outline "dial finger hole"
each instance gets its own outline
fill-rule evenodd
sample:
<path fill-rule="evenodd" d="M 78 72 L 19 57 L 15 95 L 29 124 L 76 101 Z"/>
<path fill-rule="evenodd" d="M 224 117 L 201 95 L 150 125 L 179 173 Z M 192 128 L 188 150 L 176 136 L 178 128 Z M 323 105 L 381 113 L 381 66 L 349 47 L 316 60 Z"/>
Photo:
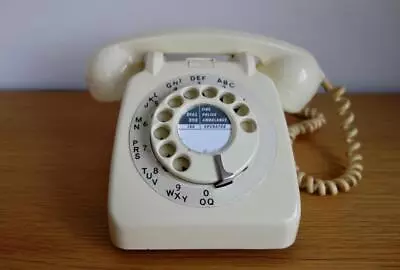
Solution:
<path fill-rule="evenodd" d="M 223 94 L 220 98 L 220 101 L 226 104 L 232 104 L 235 100 L 235 96 L 231 93 L 227 93 Z"/>
<path fill-rule="evenodd" d="M 190 162 L 189 158 L 185 156 L 181 156 L 174 159 L 172 164 L 175 170 L 182 172 L 186 171 L 190 166 L 191 163 Z"/>
<path fill-rule="evenodd" d="M 169 136 L 170 132 L 170 128 L 167 126 L 161 126 L 157 128 L 156 128 L 153 133 L 155 138 L 156 137 L 159 140 L 163 140 L 167 138 Z"/>
<path fill-rule="evenodd" d="M 176 108 L 180 107 L 183 103 L 184 102 L 182 97 L 180 96 L 174 96 L 176 97 L 172 97 L 168 102 L 168 105 L 172 108 Z"/>
<path fill-rule="evenodd" d="M 213 98 L 217 96 L 218 92 L 218 90 L 214 87 L 208 87 L 210 88 L 206 88 L 202 93 L 203 96 L 209 98 Z"/>
<path fill-rule="evenodd" d="M 236 114 L 240 116 L 245 116 L 249 114 L 249 109 L 247 105 L 243 104 L 239 104 L 235 106 L 234 109 L 233 109 Z"/>
<path fill-rule="evenodd" d="M 246 132 L 248 133 L 252 133 L 256 131 L 257 127 L 257 126 L 256 122 L 252 119 L 248 119 L 243 121 L 240 123 L 241 128 Z"/>
<path fill-rule="evenodd" d="M 157 114 L 157 119 L 161 122 L 166 122 L 170 120 L 172 118 L 173 114 L 172 110 L 168 109 L 165 109 L 161 111 Z"/>
<path fill-rule="evenodd" d="M 191 88 L 189 89 L 183 94 L 185 98 L 190 99 L 195 99 L 199 96 L 199 92 L 198 89 L 194 88 Z"/>
<path fill-rule="evenodd" d="M 164 157 L 168 158 L 172 156 L 176 153 L 176 145 L 171 142 L 170 142 L 163 144 L 159 149 L 159 154 Z"/>

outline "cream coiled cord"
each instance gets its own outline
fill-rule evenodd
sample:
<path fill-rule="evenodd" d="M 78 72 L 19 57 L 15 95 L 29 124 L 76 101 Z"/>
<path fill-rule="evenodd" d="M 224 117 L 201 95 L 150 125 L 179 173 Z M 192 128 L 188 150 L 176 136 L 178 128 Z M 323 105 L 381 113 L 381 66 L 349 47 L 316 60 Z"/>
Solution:
<path fill-rule="evenodd" d="M 355 116 L 350 110 L 351 103 L 348 99 L 344 97 L 345 87 L 334 87 L 329 81 L 324 80 L 321 85 L 325 91 L 331 95 L 335 103 L 339 104 L 338 115 L 344 118 L 342 128 L 346 135 L 346 141 L 348 145 L 348 149 L 346 154 L 348 159 L 348 163 L 347 168 L 343 174 L 333 179 L 328 180 L 322 179 L 309 175 L 301 170 L 296 166 L 299 188 L 305 190 L 309 193 L 324 196 L 328 194 L 333 195 L 337 195 L 339 191 L 347 192 L 353 187 L 357 185 L 362 178 L 363 167 L 361 162 L 363 157 L 359 152 L 361 144 L 356 138 L 358 132 L 357 128 L 353 125 Z M 289 135 L 293 144 L 296 137 L 301 134 L 310 133 L 315 131 L 322 127 L 326 122 L 324 115 L 313 108 L 306 108 L 294 115 L 308 119 L 289 126 Z"/>

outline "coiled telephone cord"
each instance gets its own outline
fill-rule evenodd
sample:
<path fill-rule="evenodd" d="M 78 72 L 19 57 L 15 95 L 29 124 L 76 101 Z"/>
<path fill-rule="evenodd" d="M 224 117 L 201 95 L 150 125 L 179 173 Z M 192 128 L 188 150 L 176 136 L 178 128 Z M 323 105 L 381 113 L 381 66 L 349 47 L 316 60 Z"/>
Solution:
<path fill-rule="evenodd" d="M 350 110 L 351 103 L 348 99 L 344 97 L 345 87 L 334 87 L 328 80 L 324 80 L 321 85 L 325 91 L 331 95 L 335 103 L 339 104 L 338 115 L 344 118 L 342 128 L 346 135 L 346 141 L 348 145 L 348 149 L 346 154 L 348 159 L 348 166 L 344 173 L 338 177 L 329 180 L 317 178 L 302 171 L 296 166 L 298 182 L 300 189 L 304 190 L 309 193 L 324 196 L 328 194 L 333 195 L 337 195 L 339 191 L 347 192 L 353 187 L 357 185 L 362 178 L 363 165 L 361 164 L 362 156 L 359 152 L 361 144 L 356 138 L 358 132 L 357 128 L 353 125 L 355 116 Z M 298 135 L 302 134 L 311 133 L 319 129 L 326 123 L 325 116 L 314 108 L 306 108 L 294 115 L 308 119 L 289 126 L 289 133 L 292 143 Z"/>

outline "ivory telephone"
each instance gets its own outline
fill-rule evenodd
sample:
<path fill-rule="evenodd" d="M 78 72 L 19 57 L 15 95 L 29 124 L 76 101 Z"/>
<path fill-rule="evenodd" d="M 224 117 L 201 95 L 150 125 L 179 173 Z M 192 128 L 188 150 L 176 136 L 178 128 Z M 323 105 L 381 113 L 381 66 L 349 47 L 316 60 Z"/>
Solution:
<path fill-rule="evenodd" d="M 289 247 L 295 242 L 301 214 L 299 188 L 318 195 L 336 194 L 340 191 L 347 191 L 362 178 L 360 143 L 356 140 L 357 130 L 353 125 L 354 116 L 349 110 L 351 102 L 343 96 L 344 88 L 331 86 L 314 57 L 306 50 L 280 40 L 241 32 L 214 30 L 194 30 L 154 34 L 116 43 L 101 49 L 90 63 L 87 78 L 90 93 L 99 101 L 121 101 L 111 164 L 108 201 L 109 229 L 112 241 L 118 248 L 127 249 L 278 249 Z M 339 115 L 345 118 L 343 126 L 349 148 L 347 155 L 349 159 L 348 168 L 344 174 L 332 180 L 317 179 L 297 169 L 291 143 L 298 134 L 316 130 L 326 122 L 322 113 L 306 107 L 321 85 L 339 104 Z M 288 127 L 283 112 L 300 115 L 308 119 Z"/>

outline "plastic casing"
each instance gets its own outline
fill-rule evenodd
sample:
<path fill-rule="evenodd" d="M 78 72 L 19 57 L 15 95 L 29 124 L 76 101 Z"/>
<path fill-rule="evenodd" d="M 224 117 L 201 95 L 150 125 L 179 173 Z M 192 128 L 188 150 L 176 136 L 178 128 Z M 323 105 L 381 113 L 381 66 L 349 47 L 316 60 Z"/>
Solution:
<path fill-rule="evenodd" d="M 283 112 L 298 112 L 309 102 L 316 92 L 324 76 L 313 56 L 304 49 L 282 41 L 258 35 L 240 32 L 209 29 L 191 30 L 176 31 L 154 34 L 120 42 L 101 49 L 91 61 L 87 75 L 87 81 L 90 93 L 99 101 L 107 101 L 122 100 L 115 140 L 111 167 L 109 193 L 109 216 L 110 232 L 113 243 L 122 249 L 259 249 L 282 248 L 290 246 L 296 238 L 300 216 L 300 200 L 292 149 Z M 202 53 L 235 55 L 242 59 L 239 63 L 217 62 L 212 72 L 209 68 L 196 68 L 197 72 L 222 74 L 240 81 L 247 89 L 258 89 L 248 94 L 269 103 L 258 114 L 264 113 L 273 119 L 277 137 L 276 153 L 273 168 L 263 181 L 249 194 L 232 203 L 210 208 L 197 208 L 180 205 L 167 200 L 149 188 L 138 173 L 129 155 L 128 138 L 130 121 L 135 109 L 149 90 L 153 89 L 166 80 L 187 73 L 188 68 L 185 62 L 165 63 L 161 55 L 165 53 Z M 255 60 L 252 56 L 257 57 L 260 61 L 256 69 Z"/>

